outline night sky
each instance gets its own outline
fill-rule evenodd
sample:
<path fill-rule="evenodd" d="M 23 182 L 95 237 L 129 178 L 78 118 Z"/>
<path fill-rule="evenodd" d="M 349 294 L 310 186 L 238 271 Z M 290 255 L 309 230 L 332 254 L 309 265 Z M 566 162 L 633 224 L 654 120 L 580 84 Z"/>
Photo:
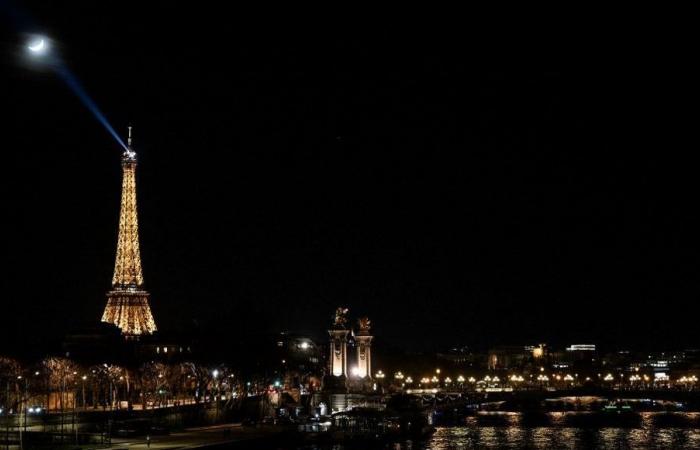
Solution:
<path fill-rule="evenodd" d="M 380 341 L 408 349 L 541 342 L 560 344 L 592 342 L 631 346 L 697 347 L 697 308 L 700 286 L 697 150 L 697 81 L 684 60 L 645 43 L 561 51 L 562 58 L 482 58 L 484 41 L 388 35 L 275 32 L 263 27 L 242 32 L 234 18 L 217 10 L 177 10 L 175 4 L 147 10 L 106 3 L 41 2 L 4 21 L 0 55 L 0 104 L 2 108 L 3 199 L 0 351 L 60 339 L 68 330 L 98 322 L 104 307 L 114 265 L 120 190 L 120 147 L 58 77 L 23 58 L 23 31 L 42 31 L 55 39 L 55 48 L 120 134 L 134 125 L 134 147 L 139 156 L 138 197 L 144 275 L 157 325 L 163 330 L 205 329 L 230 339 L 239 334 L 286 329 L 323 335 L 336 306 L 348 306 L 352 316 L 370 315 Z"/>

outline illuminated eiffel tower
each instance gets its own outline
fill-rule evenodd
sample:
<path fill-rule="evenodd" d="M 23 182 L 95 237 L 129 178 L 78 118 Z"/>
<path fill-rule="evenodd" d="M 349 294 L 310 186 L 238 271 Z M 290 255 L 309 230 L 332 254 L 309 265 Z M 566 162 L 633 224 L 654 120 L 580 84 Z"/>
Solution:
<path fill-rule="evenodd" d="M 157 330 L 149 305 L 149 293 L 143 289 L 143 279 L 139 245 L 135 174 L 137 163 L 136 153 L 132 149 L 131 127 L 129 127 L 127 148 L 122 155 L 121 161 L 123 170 L 121 204 L 118 241 L 115 266 L 112 283 L 112 288 L 107 294 L 107 303 L 101 320 L 116 325 L 127 339 L 138 339 L 139 335 L 152 334 Z"/>

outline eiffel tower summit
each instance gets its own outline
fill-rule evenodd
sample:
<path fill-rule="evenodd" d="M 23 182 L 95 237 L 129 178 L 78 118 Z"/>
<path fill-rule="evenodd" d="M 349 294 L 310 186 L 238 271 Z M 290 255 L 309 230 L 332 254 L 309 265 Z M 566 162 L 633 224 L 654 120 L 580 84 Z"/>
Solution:
<path fill-rule="evenodd" d="M 107 294 L 107 303 L 101 320 L 116 325 L 127 339 L 136 339 L 140 336 L 153 334 L 157 329 L 149 305 L 149 293 L 143 289 L 143 278 L 139 245 L 136 191 L 136 174 L 137 158 L 136 153 L 132 148 L 131 128 L 129 126 L 127 147 L 122 155 L 121 161 L 123 174 L 118 240 L 115 265 L 112 283 L 112 288 Z"/>

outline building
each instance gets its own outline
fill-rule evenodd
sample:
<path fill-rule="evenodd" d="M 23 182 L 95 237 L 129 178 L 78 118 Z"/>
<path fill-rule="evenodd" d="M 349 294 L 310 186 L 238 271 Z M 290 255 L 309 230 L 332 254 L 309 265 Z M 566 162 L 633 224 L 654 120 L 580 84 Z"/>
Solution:
<path fill-rule="evenodd" d="M 561 351 L 551 352 L 552 366 L 556 369 L 568 369 L 578 371 L 585 371 L 591 369 L 598 358 L 597 348 L 595 344 L 572 344 Z"/>
<path fill-rule="evenodd" d="M 531 364 L 543 364 L 549 355 L 546 344 L 538 344 L 540 345 L 516 346 L 501 346 L 492 348 L 488 351 L 487 366 L 488 370 L 506 370 L 516 368 L 521 369 Z"/>

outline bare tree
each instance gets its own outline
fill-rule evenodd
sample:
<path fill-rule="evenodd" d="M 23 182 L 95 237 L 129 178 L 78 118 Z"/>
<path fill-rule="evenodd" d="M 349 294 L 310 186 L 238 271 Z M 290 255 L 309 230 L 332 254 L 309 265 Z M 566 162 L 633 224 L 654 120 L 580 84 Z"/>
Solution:
<path fill-rule="evenodd" d="M 46 383 L 47 403 L 47 407 L 51 408 L 50 399 L 51 393 L 57 393 L 59 398 L 53 403 L 63 412 L 66 407 L 67 393 L 68 389 L 73 387 L 76 383 L 79 368 L 76 363 L 66 358 L 56 357 L 47 357 L 40 361 L 41 372 L 43 372 Z"/>
<path fill-rule="evenodd" d="M 20 394 L 19 393 L 19 378 L 22 373 L 22 368 L 19 362 L 12 358 L 0 356 L 0 388 L 2 391 L 0 394 L 0 406 L 3 406 L 8 409 L 17 410 L 19 403 Z"/>
<path fill-rule="evenodd" d="M 154 406 L 161 403 L 163 394 L 168 391 L 169 368 L 162 363 L 152 361 L 144 364 L 141 368 L 140 373 L 140 378 L 141 394 L 144 410 L 150 401 Z"/>

